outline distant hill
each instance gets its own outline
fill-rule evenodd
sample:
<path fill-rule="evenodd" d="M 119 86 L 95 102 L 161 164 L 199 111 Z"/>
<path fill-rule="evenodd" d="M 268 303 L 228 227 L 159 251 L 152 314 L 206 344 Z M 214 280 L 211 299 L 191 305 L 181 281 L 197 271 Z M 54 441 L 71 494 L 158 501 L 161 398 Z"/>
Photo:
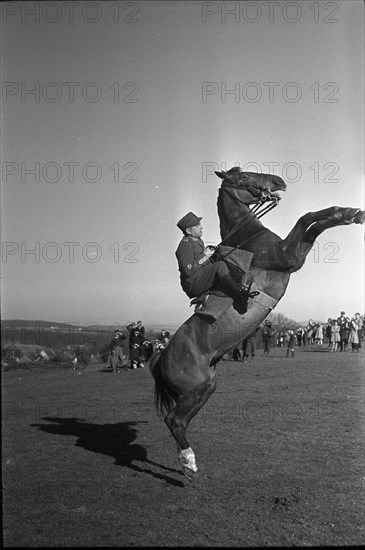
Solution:
<path fill-rule="evenodd" d="M 123 347 L 125 352 L 128 352 L 128 331 L 121 323 L 118 328 L 115 324 L 106 325 L 90 324 L 83 325 L 40 320 L 7 319 L 1 321 L 1 340 L 3 345 L 14 344 L 18 347 L 23 345 L 26 346 L 46 347 L 56 351 L 60 351 L 72 347 L 86 345 L 91 351 L 91 353 L 100 353 L 105 347 L 109 345 L 116 329 L 119 328 L 125 336 Z M 152 325 L 145 325 L 145 335 L 146 339 L 153 340 L 158 337 L 162 329 L 167 330 L 172 337 L 178 326 L 174 325 L 150 324 Z"/>
<path fill-rule="evenodd" d="M 114 332 L 116 328 L 116 324 L 110 324 L 86 323 L 83 325 L 80 323 L 71 323 L 51 321 L 39 320 L 9 319 L 3 319 L 0 324 L 3 330 L 7 324 L 10 330 L 12 324 L 15 327 L 30 329 L 34 329 L 35 327 L 46 328 L 54 327 L 62 329 L 69 328 L 81 328 L 81 330 L 89 326 L 94 325 L 103 331 L 110 331 Z M 170 331 L 176 331 L 180 324 L 145 324 L 145 329 L 160 331 L 164 329 Z M 129 322 L 119 324 L 119 328 L 124 328 Z"/>

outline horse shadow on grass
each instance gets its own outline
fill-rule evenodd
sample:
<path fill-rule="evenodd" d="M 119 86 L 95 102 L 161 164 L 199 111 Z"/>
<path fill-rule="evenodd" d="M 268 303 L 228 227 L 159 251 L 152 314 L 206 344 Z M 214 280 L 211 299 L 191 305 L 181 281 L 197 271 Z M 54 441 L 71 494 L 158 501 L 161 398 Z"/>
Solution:
<path fill-rule="evenodd" d="M 82 419 L 74 418 L 46 417 L 42 419 L 53 424 L 31 424 L 32 427 L 36 427 L 40 430 L 47 433 L 58 435 L 70 435 L 78 438 L 74 446 L 81 447 L 88 451 L 107 455 L 115 458 L 115 465 L 120 466 L 127 467 L 137 472 L 147 474 L 165 481 L 169 484 L 179 487 L 186 487 L 183 482 L 165 474 L 158 473 L 146 467 L 141 467 L 134 463 L 136 461 L 141 462 L 178 475 L 184 475 L 180 471 L 173 469 L 152 461 L 148 458 L 146 448 L 142 445 L 134 442 L 139 431 L 135 428 L 140 424 L 147 424 L 147 421 L 135 421 L 107 424 L 93 424 Z"/>

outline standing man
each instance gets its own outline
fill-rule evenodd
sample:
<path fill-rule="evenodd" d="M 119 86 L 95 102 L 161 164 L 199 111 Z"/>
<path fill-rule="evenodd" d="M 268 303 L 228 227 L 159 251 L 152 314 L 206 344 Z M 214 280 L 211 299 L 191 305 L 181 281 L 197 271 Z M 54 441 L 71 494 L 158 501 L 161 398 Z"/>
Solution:
<path fill-rule="evenodd" d="M 126 327 L 129 332 L 129 348 L 131 363 L 131 368 L 144 367 L 143 363 L 141 362 L 142 348 L 143 343 L 145 339 L 144 336 L 145 330 L 143 326 L 141 321 L 138 321 L 136 325 L 134 322 L 126 326 Z"/>
<path fill-rule="evenodd" d="M 180 279 L 182 288 L 189 298 L 194 298 L 202 294 L 221 282 L 226 292 L 234 301 L 234 305 L 239 313 L 241 314 L 246 313 L 248 298 L 255 296 L 260 292 L 250 292 L 251 284 L 245 286 L 232 276 L 231 272 L 227 263 L 223 260 L 217 261 L 210 260 L 215 251 L 215 247 L 211 246 L 205 247 L 202 237 L 201 217 L 196 216 L 193 212 L 189 212 L 184 217 L 180 219 L 177 225 L 184 235 L 178 246 L 176 253 L 180 274 Z"/>
<path fill-rule="evenodd" d="M 340 352 L 346 351 L 347 341 L 346 343 L 347 323 L 347 319 L 344 311 L 341 311 L 341 316 L 337 319 L 340 331 Z M 348 333 L 347 335 L 347 340 L 348 338 Z"/>
<path fill-rule="evenodd" d="M 273 334 L 272 327 L 270 321 L 266 320 L 262 329 L 263 350 L 263 356 L 268 356 L 270 352 L 271 344 L 272 332 Z"/>
<path fill-rule="evenodd" d="M 287 335 L 287 348 L 286 357 L 290 357 L 289 356 L 291 350 L 291 356 L 294 357 L 295 336 L 295 334 L 293 330 L 291 329 L 289 329 Z"/>
<path fill-rule="evenodd" d="M 361 341 L 363 333 L 363 320 L 361 317 L 360 313 L 356 313 L 355 316 L 355 322 L 357 326 L 358 340 L 359 340 L 358 345 L 358 349 L 361 349 Z"/>
<path fill-rule="evenodd" d="M 122 341 L 125 340 L 125 337 L 121 331 L 116 330 L 113 338 L 110 344 L 110 360 L 112 368 L 114 373 L 118 373 L 117 366 L 119 361 L 121 361 L 125 371 L 127 370 L 126 366 L 126 362 L 123 350 Z"/>
<path fill-rule="evenodd" d="M 260 327 L 257 327 L 254 332 L 254 333 L 250 335 L 247 339 L 242 342 L 242 353 L 243 357 L 242 358 L 243 362 L 249 358 L 254 359 L 254 358 L 256 354 L 256 350 L 257 336 L 260 329 Z"/>

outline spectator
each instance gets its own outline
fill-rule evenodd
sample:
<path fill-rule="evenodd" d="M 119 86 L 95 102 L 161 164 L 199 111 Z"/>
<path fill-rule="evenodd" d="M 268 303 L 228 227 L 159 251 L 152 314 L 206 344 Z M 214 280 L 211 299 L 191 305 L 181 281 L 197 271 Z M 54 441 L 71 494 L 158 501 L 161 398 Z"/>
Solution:
<path fill-rule="evenodd" d="M 165 349 L 163 344 L 162 344 L 160 340 L 156 339 L 155 342 L 155 349 L 159 351 L 163 351 L 161 350 Z"/>
<path fill-rule="evenodd" d="M 283 348 L 284 346 L 284 336 L 285 336 L 283 331 L 281 329 L 278 334 L 279 346 L 279 348 Z"/>
<path fill-rule="evenodd" d="M 163 329 L 160 334 L 159 339 L 164 348 L 166 347 L 170 340 L 170 332 L 167 331 Z"/>
<path fill-rule="evenodd" d="M 145 330 L 143 326 L 141 321 L 138 321 L 136 325 L 134 322 L 126 326 L 126 327 L 129 332 L 129 342 L 130 358 L 131 362 L 130 367 L 133 369 L 139 367 L 144 368 L 144 364 L 142 363 L 143 343 L 145 340 L 144 336 Z"/>
<path fill-rule="evenodd" d="M 289 357 L 291 350 L 291 356 L 294 357 L 295 336 L 295 334 L 293 330 L 291 329 L 289 329 L 286 335 L 287 344 L 287 348 L 286 357 Z"/>
<path fill-rule="evenodd" d="M 257 327 L 253 334 L 247 338 L 247 339 L 242 342 L 242 360 L 243 362 L 249 358 L 250 356 L 252 361 L 256 354 L 256 349 L 257 337 L 260 327 Z"/>
<path fill-rule="evenodd" d="M 355 316 L 355 322 L 357 326 L 358 340 L 358 349 L 361 349 L 361 341 L 363 333 L 363 320 L 360 314 L 361 313 L 356 313 Z"/>
<path fill-rule="evenodd" d="M 317 325 L 316 334 L 316 338 L 317 346 L 322 346 L 323 344 L 323 327 L 321 323 L 318 323 Z"/>
<path fill-rule="evenodd" d="M 349 343 L 351 343 L 352 347 L 352 352 L 359 352 L 359 348 L 358 325 L 356 321 L 356 318 L 352 318 L 349 324 L 350 326 Z"/>
<path fill-rule="evenodd" d="M 263 356 L 268 356 L 270 352 L 271 345 L 272 331 L 272 326 L 270 322 L 271 321 L 266 320 L 262 329 L 263 349 Z"/>
<path fill-rule="evenodd" d="M 344 311 L 341 311 L 341 315 L 337 318 L 338 324 L 340 328 L 340 345 L 339 345 L 341 353 L 344 349 L 344 337 L 345 333 L 344 329 L 346 321 L 347 321 Z"/>
<path fill-rule="evenodd" d="M 125 337 L 120 330 L 116 330 L 113 338 L 110 344 L 110 354 L 109 359 L 114 373 L 118 373 L 117 366 L 120 361 L 124 370 L 127 370 L 127 363 L 126 358 L 124 354 L 123 347 L 122 343 Z"/>
<path fill-rule="evenodd" d="M 303 341 L 303 347 L 306 347 L 308 343 L 308 330 L 306 329 L 304 329 L 302 341 Z"/>
<path fill-rule="evenodd" d="M 330 318 L 328 318 L 327 324 L 325 330 L 325 337 L 328 342 L 328 347 L 332 346 L 331 345 L 331 336 L 332 330 L 331 332 L 332 326 L 332 319 Z"/>
<path fill-rule="evenodd" d="M 241 357 L 239 348 L 235 347 L 232 352 L 232 360 L 235 361 L 240 361 Z"/>
<path fill-rule="evenodd" d="M 337 319 L 334 319 L 331 331 L 331 339 L 332 343 L 331 352 L 337 352 L 338 350 L 338 346 L 340 342 L 340 327 Z"/>
<path fill-rule="evenodd" d="M 145 328 L 142 323 L 143 322 L 139 320 L 138 322 L 137 320 L 137 328 L 144 337 L 145 334 Z"/>
<path fill-rule="evenodd" d="M 308 339 L 308 344 L 310 345 L 314 343 L 315 331 L 315 324 L 313 320 L 311 319 L 310 318 L 307 329 Z"/>
<path fill-rule="evenodd" d="M 349 336 L 351 327 L 350 326 L 351 321 L 350 317 L 346 317 L 344 323 L 343 321 L 340 325 L 340 351 L 343 352 L 347 351 Z"/>
<path fill-rule="evenodd" d="M 344 311 L 341 311 L 341 313 L 339 317 L 337 319 L 339 326 L 343 321 L 344 323 L 346 319 L 346 315 Z"/>
<path fill-rule="evenodd" d="M 137 369 L 140 365 L 143 369 L 144 366 L 140 359 L 141 355 L 141 349 L 139 344 L 135 343 L 133 343 L 130 349 L 130 368 L 133 369 Z"/>
<path fill-rule="evenodd" d="M 304 330 L 302 327 L 298 327 L 297 332 L 296 330 L 296 335 L 298 346 L 301 347 L 302 345 L 303 336 Z"/>

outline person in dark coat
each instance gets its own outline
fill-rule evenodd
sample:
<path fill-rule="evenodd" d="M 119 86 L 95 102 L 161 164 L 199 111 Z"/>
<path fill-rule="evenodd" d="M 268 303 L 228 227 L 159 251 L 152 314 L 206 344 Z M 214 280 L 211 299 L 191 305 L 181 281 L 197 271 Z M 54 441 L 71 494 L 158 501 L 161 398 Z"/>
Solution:
<path fill-rule="evenodd" d="M 257 336 L 259 331 L 260 331 L 260 327 L 257 327 L 254 332 L 254 333 L 249 336 L 246 340 L 243 340 L 242 345 L 242 360 L 243 362 L 249 358 L 253 359 L 255 357 L 256 353 Z"/>
<path fill-rule="evenodd" d="M 328 318 L 327 324 L 325 330 L 325 338 L 327 339 L 328 343 L 328 347 L 330 347 L 332 342 L 331 343 L 332 325 L 332 318 Z"/>
<path fill-rule="evenodd" d="M 287 348 L 286 357 L 289 357 L 291 350 L 291 356 L 294 357 L 295 336 L 295 334 L 293 330 L 291 329 L 289 329 L 287 335 Z"/>
<path fill-rule="evenodd" d="M 345 316 L 345 312 L 341 310 L 341 314 L 340 316 L 337 320 L 340 328 L 340 352 L 342 352 L 346 351 L 348 342 L 349 333 L 350 331 L 349 318 Z"/>
<path fill-rule="evenodd" d="M 114 373 L 117 373 L 117 366 L 120 361 L 124 370 L 127 370 L 127 364 L 123 349 L 122 341 L 126 338 L 120 330 L 116 330 L 113 338 L 110 344 L 110 362 Z"/>
<path fill-rule="evenodd" d="M 145 340 L 144 333 L 145 335 L 145 330 L 143 326 L 141 321 L 138 321 L 137 324 L 133 322 L 126 326 L 126 327 L 129 332 L 129 351 L 131 363 L 131 368 L 144 367 L 141 356 L 143 351 L 142 347 Z"/>
<path fill-rule="evenodd" d="M 250 292 L 250 285 L 244 285 L 234 278 L 227 263 L 223 260 L 213 261 L 212 257 L 215 251 L 215 247 L 209 246 L 206 247 L 202 239 L 202 227 L 200 223 L 202 218 L 197 216 L 194 213 L 190 212 L 180 219 L 177 225 L 184 235 L 175 253 L 177 258 L 180 274 L 180 279 L 182 288 L 189 298 L 195 298 L 207 291 L 220 282 L 229 296 L 233 298 L 234 304 L 239 312 L 243 313 L 247 311 L 247 302 L 249 297 L 256 296 L 259 292 Z"/>
<path fill-rule="evenodd" d="M 262 329 L 263 350 L 263 356 L 268 356 L 270 352 L 272 335 L 273 333 L 272 326 L 270 321 L 266 320 Z"/>

